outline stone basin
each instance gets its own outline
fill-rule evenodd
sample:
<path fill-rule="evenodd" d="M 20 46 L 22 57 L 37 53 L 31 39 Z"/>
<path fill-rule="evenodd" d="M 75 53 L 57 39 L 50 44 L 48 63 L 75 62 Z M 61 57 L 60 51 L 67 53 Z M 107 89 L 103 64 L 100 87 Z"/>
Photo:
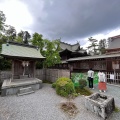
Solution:
<path fill-rule="evenodd" d="M 114 98 L 110 96 L 102 94 L 103 93 L 95 93 L 89 96 L 85 97 L 85 106 L 87 109 L 88 110 L 92 111 L 93 112 L 97 115 L 102 117 L 103 119 L 107 119 L 112 112 L 114 111 L 115 107 L 115 105 Z"/>

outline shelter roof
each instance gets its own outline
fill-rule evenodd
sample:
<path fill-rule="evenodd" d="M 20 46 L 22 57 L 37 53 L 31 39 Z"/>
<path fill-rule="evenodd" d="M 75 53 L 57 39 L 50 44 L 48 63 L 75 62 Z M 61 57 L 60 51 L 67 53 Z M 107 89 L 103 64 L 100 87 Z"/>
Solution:
<path fill-rule="evenodd" d="M 41 59 L 46 58 L 42 56 L 40 52 L 39 48 L 36 47 L 32 45 L 28 45 L 20 43 L 13 42 L 9 42 L 5 44 L 2 44 L 2 50 L 1 55 L 7 57 L 17 57 L 28 58 L 37 59 Z"/>

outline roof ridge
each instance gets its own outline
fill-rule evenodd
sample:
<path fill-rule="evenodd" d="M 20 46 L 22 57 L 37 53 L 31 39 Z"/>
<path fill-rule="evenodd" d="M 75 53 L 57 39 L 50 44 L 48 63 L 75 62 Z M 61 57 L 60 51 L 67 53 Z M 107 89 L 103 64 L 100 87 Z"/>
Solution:
<path fill-rule="evenodd" d="M 76 46 L 74 45 L 80 44 L 78 42 L 74 44 L 70 44 L 62 41 L 59 42 L 72 46 Z"/>
<path fill-rule="evenodd" d="M 37 46 L 26 44 L 13 41 L 8 41 L 7 43 L 14 45 L 22 46 L 26 47 L 37 48 Z"/>

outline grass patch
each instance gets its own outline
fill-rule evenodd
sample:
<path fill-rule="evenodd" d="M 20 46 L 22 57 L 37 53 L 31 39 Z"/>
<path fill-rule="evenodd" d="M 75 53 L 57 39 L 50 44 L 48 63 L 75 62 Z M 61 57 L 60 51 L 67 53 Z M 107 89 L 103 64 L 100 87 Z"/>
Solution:
<path fill-rule="evenodd" d="M 116 105 L 114 111 L 116 112 L 120 112 L 120 107 L 119 109 Z"/>
<path fill-rule="evenodd" d="M 43 84 L 44 83 L 52 84 L 52 82 L 47 80 L 43 80 Z"/>
<path fill-rule="evenodd" d="M 92 93 L 89 89 L 85 88 L 81 88 L 77 87 L 76 89 L 75 87 L 76 93 L 78 93 L 82 95 L 88 96 L 92 94 Z"/>

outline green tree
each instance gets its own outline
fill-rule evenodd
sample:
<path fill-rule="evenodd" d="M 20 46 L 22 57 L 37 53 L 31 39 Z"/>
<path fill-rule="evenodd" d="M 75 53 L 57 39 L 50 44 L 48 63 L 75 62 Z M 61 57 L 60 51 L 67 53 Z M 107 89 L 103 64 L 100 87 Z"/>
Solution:
<path fill-rule="evenodd" d="M 88 42 L 89 40 L 90 44 L 88 47 L 89 52 L 93 52 L 95 56 L 97 54 L 98 48 L 98 40 L 95 39 L 91 37 L 89 39 L 88 37 Z"/>
<path fill-rule="evenodd" d="M 23 42 L 24 44 L 28 44 L 31 37 L 30 33 L 28 31 L 24 31 L 23 34 Z"/>
<path fill-rule="evenodd" d="M 4 13 L 1 11 L 0 12 L 0 52 L 1 54 L 2 44 L 5 43 L 6 43 L 7 39 L 8 39 L 6 35 L 4 34 L 5 30 L 5 22 L 6 18 Z M 4 70 L 12 68 L 11 67 L 11 61 L 4 58 L 1 58 L 0 56 L 0 70 Z"/>
<path fill-rule="evenodd" d="M 4 11 L 0 11 L 0 51 L 1 53 L 2 45 L 5 41 L 6 43 L 6 37 L 7 36 L 3 35 L 4 29 L 6 18 L 4 13 L 2 12 Z"/>
<path fill-rule="evenodd" d="M 16 31 L 15 27 L 14 27 L 10 25 L 6 25 L 5 29 L 5 33 L 8 38 L 8 40 L 14 41 L 14 40 L 16 36 Z"/>
<path fill-rule="evenodd" d="M 40 52 L 43 56 L 43 53 L 44 41 L 42 37 L 44 37 L 40 34 L 35 32 L 33 35 L 32 42 L 32 44 L 39 47 L 40 48 Z"/>
<path fill-rule="evenodd" d="M 52 41 L 45 39 L 44 40 L 42 35 L 38 33 L 34 33 L 33 35 L 32 44 L 39 47 L 40 48 L 40 52 L 45 58 L 46 56 L 46 58 L 42 64 L 41 62 L 41 66 L 44 65 L 44 67 L 48 67 L 53 66 L 58 63 L 60 62 L 60 58 L 59 54 L 60 48 L 60 41 L 58 40 L 54 40 Z M 36 63 L 39 64 L 40 66 L 40 63 Z"/>
<path fill-rule="evenodd" d="M 6 19 L 5 15 L 2 10 L 1 12 L 0 10 L 0 31 L 4 31 L 4 26 Z"/>
<path fill-rule="evenodd" d="M 18 36 L 17 35 L 14 41 L 16 42 L 23 43 L 23 41 L 22 37 Z"/>
<path fill-rule="evenodd" d="M 17 35 L 18 36 L 22 38 L 23 40 L 24 31 L 21 30 Z"/>
<path fill-rule="evenodd" d="M 59 54 L 60 48 L 60 44 L 59 40 L 54 40 L 52 41 L 48 40 L 44 40 L 45 44 L 43 53 L 45 53 L 42 55 L 46 57 L 46 58 L 44 62 L 44 67 L 50 67 L 55 65 L 56 64 L 60 63 L 61 62 L 60 58 L 61 59 Z"/>
<path fill-rule="evenodd" d="M 15 39 L 16 42 L 27 44 L 30 42 L 31 35 L 30 34 L 28 31 L 23 31 L 21 30 L 17 35 Z"/>
<path fill-rule="evenodd" d="M 102 39 L 104 40 L 100 40 L 99 43 L 98 49 L 99 49 L 100 54 L 105 54 L 106 44 L 106 39 Z"/>

